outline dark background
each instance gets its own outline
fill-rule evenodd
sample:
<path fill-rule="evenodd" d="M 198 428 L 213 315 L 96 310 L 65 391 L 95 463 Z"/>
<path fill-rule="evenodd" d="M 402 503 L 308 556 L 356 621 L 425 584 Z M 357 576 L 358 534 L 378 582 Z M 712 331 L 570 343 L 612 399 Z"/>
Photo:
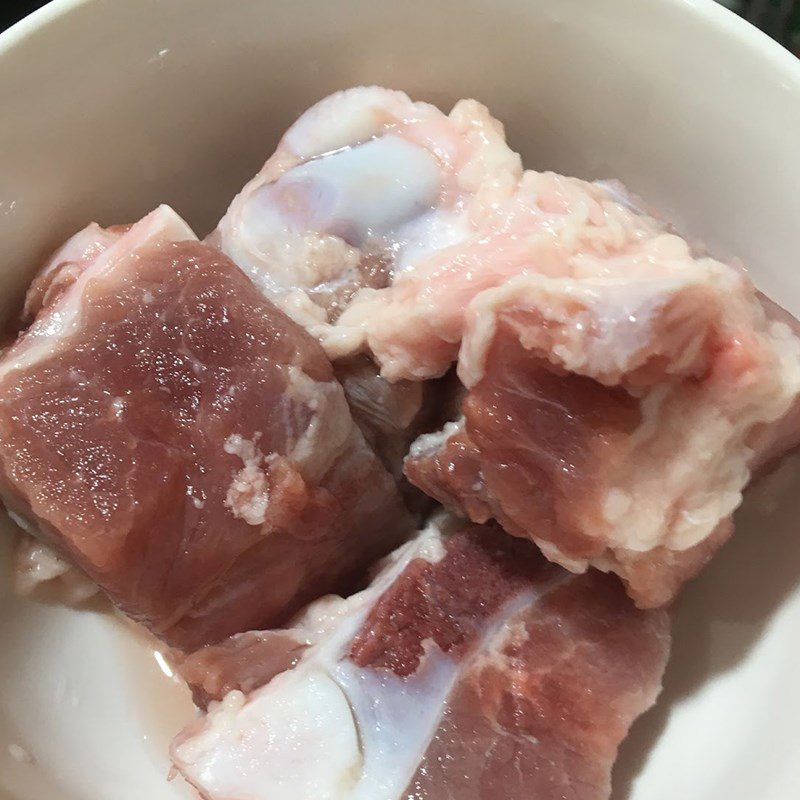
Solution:
<path fill-rule="evenodd" d="M 45 1 L 28 0 L 24 1 L 12 0 L 0 0 L 0 29 L 4 29 L 23 17 L 45 4 Z"/>
<path fill-rule="evenodd" d="M 800 56 L 800 0 L 719 0 L 722 4 L 736 11 L 753 23 L 759 26 Z M 0 30 L 4 29 L 46 3 L 42 0 L 0 0 Z"/>

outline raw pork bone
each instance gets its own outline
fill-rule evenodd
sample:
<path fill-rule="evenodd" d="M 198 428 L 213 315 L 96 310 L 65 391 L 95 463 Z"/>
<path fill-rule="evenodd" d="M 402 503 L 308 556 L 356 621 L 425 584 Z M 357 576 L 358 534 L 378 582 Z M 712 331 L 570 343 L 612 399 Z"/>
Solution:
<path fill-rule="evenodd" d="M 455 360 L 467 393 L 462 424 L 437 438 L 425 438 L 414 448 L 405 470 L 412 483 L 477 522 L 495 517 L 511 534 L 533 538 L 547 556 L 573 571 L 592 565 L 619 573 L 639 605 L 653 606 L 669 602 L 684 581 L 699 570 L 731 531 L 730 519 L 766 441 L 790 424 L 800 388 L 800 342 L 787 325 L 766 312 L 745 274 L 714 259 L 695 257 L 686 242 L 658 222 L 613 199 L 602 187 L 551 174 L 526 172 L 505 200 L 472 217 L 473 233 L 467 240 L 417 262 L 384 290 L 358 293 L 328 336 L 342 346 L 338 354 L 368 348 L 389 380 L 425 379 L 442 374 Z M 772 444 L 779 450 L 798 439 L 795 431 Z"/>
<path fill-rule="evenodd" d="M 235 261 L 263 291 L 328 347 L 334 360 L 343 351 L 330 326 L 360 288 L 383 288 L 417 261 L 462 239 L 470 232 L 470 217 L 513 184 L 521 173 L 520 159 L 504 145 L 502 127 L 475 101 L 461 101 L 448 116 L 429 104 L 412 102 L 404 93 L 375 87 L 359 87 L 331 95 L 312 107 L 289 128 L 271 158 L 235 199 L 209 240 Z M 414 437 L 426 429 L 442 392 L 429 384 L 387 381 L 369 359 L 357 356 L 335 365 L 358 423 L 391 471 L 402 473 L 402 459 Z"/>
<path fill-rule="evenodd" d="M 35 524 L 42 538 L 93 578 L 125 612 L 172 645 L 190 650 L 240 631 L 282 623 L 302 605 L 327 592 L 344 590 L 373 560 L 395 547 L 412 527 L 395 486 L 356 428 L 331 366 L 317 342 L 264 298 L 226 257 L 200 242 L 174 212 L 163 206 L 112 241 L 46 300 L 35 323 L 0 360 L 0 491 L 9 510 Z"/>
<path fill-rule="evenodd" d="M 464 525 L 444 535 L 431 526 L 390 558 L 368 589 L 348 599 L 326 598 L 311 606 L 293 628 L 279 633 L 303 647 L 298 663 L 249 695 L 234 690 L 177 738 L 172 751 L 176 767 L 210 800 L 308 800 L 394 800 L 557 800 L 596 800 L 609 797 L 611 768 L 619 745 L 634 719 L 655 701 L 669 649 L 669 621 L 666 611 L 637 611 L 615 579 L 595 572 L 577 577 L 546 561 L 529 542 L 513 539 L 495 528 Z M 286 641 L 277 641 L 276 653 L 286 653 Z"/>
<path fill-rule="evenodd" d="M 502 127 L 475 101 L 461 101 L 448 116 L 430 104 L 412 102 L 404 93 L 376 87 L 358 87 L 330 95 L 307 111 L 290 127 L 260 172 L 243 188 L 209 238 L 300 323 L 321 336 L 359 288 L 382 288 L 421 258 L 463 239 L 470 233 L 469 217 L 477 202 L 487 204 L 513 184 L 521 172 L 520 158 L 504 145 Z"/>

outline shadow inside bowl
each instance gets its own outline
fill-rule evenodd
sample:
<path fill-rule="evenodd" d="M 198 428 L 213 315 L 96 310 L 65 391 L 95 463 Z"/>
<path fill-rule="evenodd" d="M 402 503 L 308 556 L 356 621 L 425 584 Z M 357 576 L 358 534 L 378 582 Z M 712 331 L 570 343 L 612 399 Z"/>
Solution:
<path fill-rule="evenodd" d="M 731 670 L 744 661 L 785 599 L 800 585 L 800 539 L 797 521 L 800 517 L 800 455 L 786 461 L 774 472 L 761 480 L 749 491 L 742 507 L 736 515 L 736 530 L 732 538 L 701 575 L 684 590 L 675 610 L 672 653 L 665 677 L 663 691 L 655 707 L 635 724 L 628 739 L 623 743 L 614 772 L 613 800 L 627 800 L 633 797 L 636 782 L 675 708 L 714 678 Z"/>

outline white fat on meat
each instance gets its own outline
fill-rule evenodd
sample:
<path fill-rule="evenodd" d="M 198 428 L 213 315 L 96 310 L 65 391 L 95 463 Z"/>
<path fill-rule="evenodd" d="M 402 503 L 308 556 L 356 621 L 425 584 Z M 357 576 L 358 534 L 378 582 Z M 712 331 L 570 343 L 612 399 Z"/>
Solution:
<path fill-rule="evenodd" d="M 504 789 L 509 800 L 562 798 L 562 783 L 586 785 L 575 800 L 602 800 L 608 796 L 609 775 L 617 745 L 635 716 L 651 704 L 657 693 L 669 645 L 667 614 L 636 611 L 615 582 L 605 576 L 577 577 L 543 561 L 528 543 L 512 540 L 497 530 L 467 528 L 440 514 L 435 522 L 390 557 L 367 589 L 347 599 L 326 598 L 312 605 L 284 634 L 310 645 L 297 664 L 246 696 L 234 689 L 175 740 L 171 754 L 178 769 L 208 800 L 432 800 L 436 797 L 460 797 L 458 783 L 465 778 L 449 775 L 439 752 L 444 747 L 470 771 L 487 769 L 492 775 L 485 788 L 468 796 L 488 800 Z M 549 680 L 570 696 L 585 656 L 589 688 L 607 698 L 574 723 L 565 722 L 561 708 L 549 705 Z M 556 714 L 566 731 L 545 735 L 541 751 L 533 735 L 517 732 L 517 726 L 542 726 L 542 720 L 510 721 L 501 709 L 508 703 L 519 705 L 521 719 L 540 701 L 543 715 Z M 494 738 L 499 761 L 508 745 L 526 752 L 511 757 L 542 759 L 543 780 L 535 767 L 521 773 L 526 781 L 509 780 L 498 766 L 485 765 L 493 746 L 484 737 Z M 454 599 L 445 586 L 457 564 L 466 569 Z M 581 595 L 599 598 L 596 612 L 578 600 Z M 467 695 L 486 690 L 486 702 L 477 704 Z M 633 650 L 622 658 L 614 649 L 622 643 Z M 421 597 L 422 606 L 414 611 L 404 605 Z M 532 639 L 541 632 L 546 646 L 540 649 Z M 603 723 L 607 713 L 614 717 L 610 727 Z M 412 651 L 413 662 L 402 661 Z"/>
<path fill-rule="evenodd" d="M 346 306 L 352 294 L 362 287 L 383 287 L 428 255 L 456 244 L 470 235 L 476 204 L 488 204 L 512 186 L 521 169 L 518 156 L 506 147 L 501 127 L 479 103 L 463 100 L 448 117 L 432 105 L 411 101 L 405 94 L 376 87 L 359 87 L 331 95 L 307 111 L 287 131 L 273 156 L 235 199 L 210 239 L 240 266 L 266 294 L 276 300 L 289 315 L 327 343 L 328 321 Z M 332 356 L 344 347 L 331 341 Z"/>
<path fill-rule="evenodd" d="M 513 277 L 497 288 L 488 289 L 477 296 L 467 308 L 465 329 L 458 357 L 458 375 L 467 388 L 476 385 L 482 377 L 490 346 L 494 341 L 498 319 L 504 314 L 535 314 L 535 322 L 520 325 L 521 342 L 531 352 L 572 373 L 589 377 L 607 385 L 614 385 L 656 357 L 663 360 L 663 375 L 676 377 L 701 374 L 709 360 L 704 348 L 709 327 L 718 315 L 708 312 L 732 287 L 724 285 L 738 282 L 739 277 L 713 263 L 683 274 L 658 276 L 605 276 L 594 278 L 556 278 L 534 274 Z"/>
<path fill-rule="evenodd" d="M 685 274 L 690 262 L 688 247 L 679 237 L 664 232 L 663 224 L 651 218 L 636 214 L 607 195 L 599 186 L 553 174 L 528 171 L 517 174 L 511 187 L 504 180 L 504 192 L 494 196 L 494 202 L 474 204 L 469 237 L 439 252 L 432 252 L 416 262 L 414 269 L 398 274 L 392 285 L 379 290 L 361 289 L 324 340 L 337 355 L 365 348 L 371 351 L 389 380 L 430 378 L 443 374 L 458 357 L 459 345 L 466 329 L 469 304 L 485 291 L 496 288 L 517 277 L 527 275 L 583 281 L 604 280 L 629 280 L 640 270 L 644 277 L 683 280 L 697 278 Z"/>
<path fill-rule="evenodd" d="M 244 439 L 240 434 L 232 434 L 224 443 L 223 448 L 226 453 L 238 456 L 243 461 L 243 467 L 233 475 L 226 497 L 226 504 L 235 517 L 245 520 L 249 525 L 260 526 L 265 522 L 269 496 L 268 477 L 263 467 L 266 459 L 257 447 L 258 433 L 253 440 Z"/>
<path fill-rule="evenodd" d="M 34 594 L 43 586 L 55 587 L 59 599 L 67 605 L 79 605 L 99 592 L 99 587 L 91 581 L 49 547 L 33 538 L 32 531 L 30 535 L 26 534 L 22 535 L 15 549 L 13 563 L 13 585 L 15 592 L 23 596 Z M 28 531 L 31 526 L 14 512 L 8 514 L 16 524 Z"/>
<path fill-rule="evenodd" d="M 419 458 L 434 454 L 439 450 L 454 436 L 462 431 L 464 426 L 464 422 L 463 418 L 459 418 L 458 420 L 447 422 L 441 430 L 421 435 L 412 443 L 409 454 L 413 458 Z"/>
<path fill-rule="evenodd" d="M 346 651 L 379 596 L 395 581 L 412 559 L 440 556 L 440 532 L 434 524 L 392 555 L 369 588 L 348 599 L 330 596 L 311 604 L 289 629 L 297 640 L 316 644 L 295 668 L 275 677 L 269 684 L 247 697 L 236 691 L 211 708 L 200 730 L 175 743 L 172 757 L 183 774 L 210 798 L 305 800 L 310 797 L 328 800 L 372 800 L 376 797 L 394 797 L 412 777 L 423 748 L 432 737 L 446 691 L 455 677 L 456 667 L 444 657 L 429 654 L 432 663 L 412 692 L 404 692 L 402 682 L 390 675 L 373 680 L 345 662 Z M 394 762 L 385 769 L 384 759 Z"/>

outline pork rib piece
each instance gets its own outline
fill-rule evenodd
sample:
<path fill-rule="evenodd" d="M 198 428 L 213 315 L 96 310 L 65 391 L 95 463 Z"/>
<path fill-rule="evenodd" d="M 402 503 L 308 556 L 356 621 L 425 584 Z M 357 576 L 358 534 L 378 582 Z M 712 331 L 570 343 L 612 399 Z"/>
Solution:
<path fill-rule="evenodd" d="M 470 331 L 461 343 L 461 363 L 469 388 L 461 419 L 437 436 L 418 439 L 405 463 L 409 479 L 436 499 L 478 521 L 496 518 L 511 534 L 533 538 L 548 557 L 578 572 L 591 565 L 620 574 L 637 603 L 647 608 L 669 602 L 686 580 L 697 574 L 732 532 L 731 516 L 752 473 L 797 444 L 800 431 L 797 396 L 800 388 L 800 350 L 789 326 L 766 314 L 743 275 L 719 270 L 729 287 L 704 294 L 665 292 L 660 285 L 646 297 L 633 280 L 622 286 L 563 285 L 521 278 L 476 300 L 470 314 L 492 330 Z"/>
<path fill-rule="evenodd" d="M 458 438 L 424 439 L 406 465 L 407 474 L 422 490 L 476 521 L 497 518 L 510 533 L 534 539 L 548 556 L 574 571 L 593 565 L 620 573 L 636 601 L 647 606 L 668 602 L 686 579 L 697 572 L 731 531 L 730 517 L 753 468 L 796 441 L 800 358 L 798 339 L 764 309 L 745 275 L 690 248 L 668 225 L 643 213 L 641 202 L 616 183 L 597 185 L 548 173 L 525 172 L 504 139 L 502 127 L 475 101 L 460 101 L 449 116 L 399 93 L 371 87 L 335 94 L 311 109 L 287 132 L 276 153 L 232 205 L 213 237 L 230 256 L 318 337 L 334 360 L 374 359 L 382 374 L 355 385 L 361 396 L 410 398 L 409 384 L 443 376 L 456 363 L 468 395 Z M 382 452 L 405 448 L 411 427 L 398 438 L 396 425 L 367 431 Z"/>
<path fill-rule="evenodd" d="M 384 289 L 358 292 L 324 339 L 338 344 L 337 353 L 370 351 L 388 380 L 419 380 L 440 376 L 455 362 L 467 393 L 459 433 L 421 441 L 406 465 L 407 476 L 423 490 L 480 523 L 494 517 L 512 534 L 534 539 L 549 558 L 577 572 L 591 565 L 620 573 L 637 603 L 649 607 L 669 602 L 684 580 L 697 572 L 731 531 L 730 519 L 771 428 L 784 431 L 800 392 L 800 342 L 787 325 L 768 314 L 745 274 L 713 259 L 694 255 L 686 242 L 659 222 L 618 201 L 602 187 L 556 175 L 528 171 L 504 197 L 498 189 L 495 204 L 472 208 L 469 235 L 416 261 Z"/>
<path fill-rule="evenodd" d="M 368 589 L 346 600 L 329 598 L 311 606 L 295 628 L 283 632 L 304 648 L 297 664 L 249 694 L 234 690 L 182 734 L 173 745 L 173 759 L 179 770 L 210 800 L 306 800 L 311 797 L 332 800 L 530 800 L 598 800 L 609 797 L 611 768 L 619 745 L 634 719 L 655 701 L 669 649 L 669 623 L 666 611 L 637 611 L 615 579 L 597 572 L 577 577 L 546 561 L 528 541 L 515 540 L 494 528 L 471 526 L 443 535 L 433 526 L 392 556 Z"/>
<path fill-rule="evenodd" d="M 327 346 L 332 358 L 351 347 L 331 325 L 359 288 L 383 288 L 425 255 L 445 248 L 470 233 L 469 217 L 507 191 L 521 173 L 520 158 L 505 146 L 501 127 L 478 102 L 462 101 L 448 116 L 429 104 L 412 102 L 404 93 L 375 87 L 359 87 L 329 96 L 304 113 L 287 131 L 274 154 L 235 199 L 209 240 L 235 261 L 260 289 Z M 388 382 L 369 359 L 353 357 L 336 366 L 357 421 L 392 472 L 402 473 L 402 459 L 415 436 L 425 429 L 438 389 L 410 381 Z"/>
<path fill-rule="evenodd" d="M 355 426 L 331 365 L 316 341 L 264 298 L 227 258 L 198 240 L 177 214 L 163 206 L 89 256 L 42 306 L 36 321 L 0 360 L 0 492 L 9 510 L 33 523 L 43 539 L 95 580 L 124 611 L 174 646 L 190 650 L 240 631 L 278 624 L 318 595 L 343 589 L 370 563 L 396 546 L 411 527 L 395 486 Z"/>
<path fill-rule="evenodd" d="M 320 334 L 346 306 L 354 292 L 363 287 L 382 288 L 425 254 L 440 250 L 469 234 L 469 215 L 475 202 L 489 203 L 505 184 L 512 184 L 521 172 L 519 157 L 505 146 L 501 127 L 478 102 L 462 101 L 448 117 L 432 105 L 412 102 L 405 93 L 374 87 L 359 87 L 330 95 L 307 111 L 291 126 L 266 164 L 236 197 L 210 239 L 298 321 Z"/>

